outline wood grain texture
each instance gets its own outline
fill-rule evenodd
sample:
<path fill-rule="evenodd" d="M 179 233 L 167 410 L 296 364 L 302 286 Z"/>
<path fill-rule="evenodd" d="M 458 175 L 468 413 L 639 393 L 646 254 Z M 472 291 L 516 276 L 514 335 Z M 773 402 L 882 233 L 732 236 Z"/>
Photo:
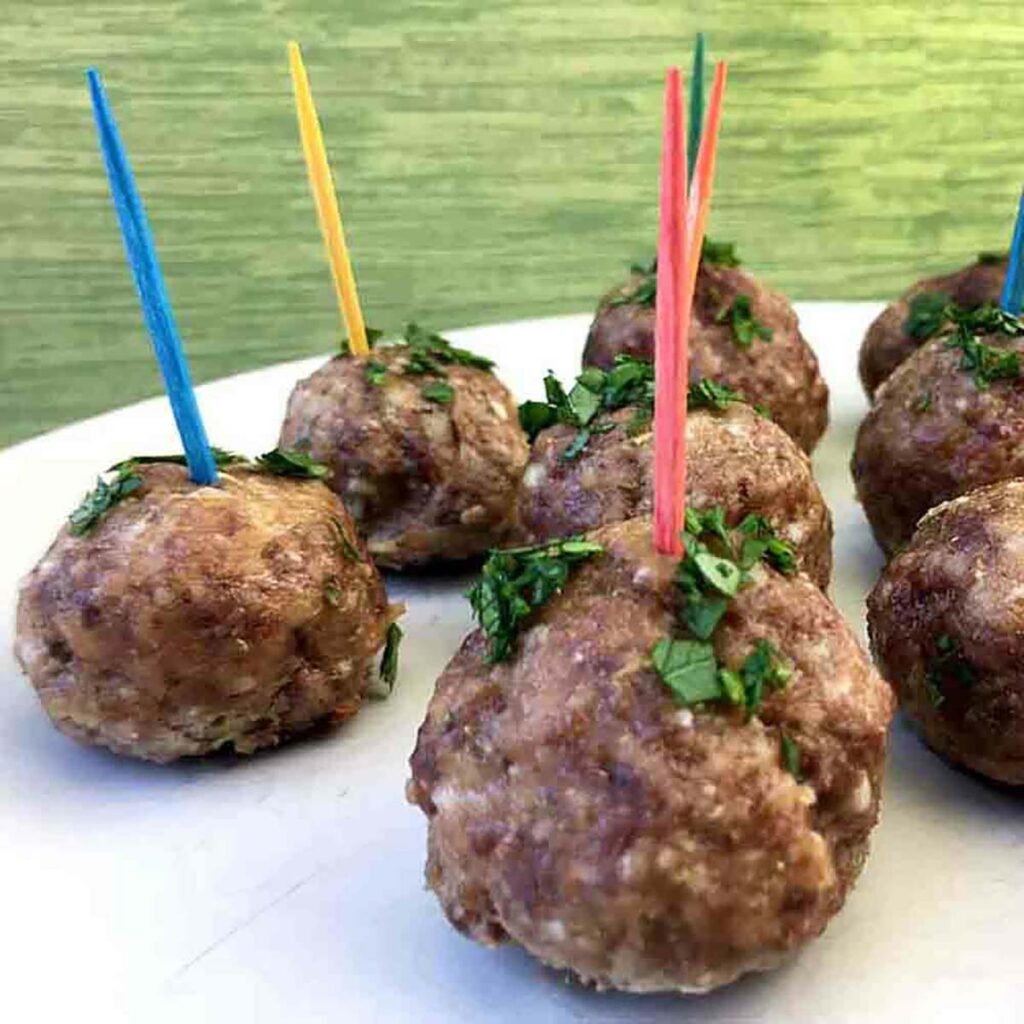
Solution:
<path fill-rule="evenodd" d="M 343 197 L 344 212 L 369 322 L 390 330 L 410 318 L 439 327 L 587 309 L 630 259 L 650 252 L 654 235 L 661 69 L 671 61 L 687 63 L 693 30 L 707 30 L 712 56 L 728 55 L 732 64 L 711 234 L 737 240 L 748 263 L 795 297 L 884 298 L 923 273 L 1007 244 L 1024 165 L 1019 118 L 1024 105 L 1024 23 L 1018 3 L 792 0 L 786 3 L 558 0 L 346 0 L 177 0 L 165 3 L 8 0 L 0 25 L 0 282 L 0 444 L 159 391 L 159 378 L 139 318 L 94 137 L 82 71 L 91 62 L 101 68 L 144 194 L 195 376 L 200 380 L 329 349 L 340 333 L 298 147 L 284 52 L 287 37 L 301 40 Z"/>

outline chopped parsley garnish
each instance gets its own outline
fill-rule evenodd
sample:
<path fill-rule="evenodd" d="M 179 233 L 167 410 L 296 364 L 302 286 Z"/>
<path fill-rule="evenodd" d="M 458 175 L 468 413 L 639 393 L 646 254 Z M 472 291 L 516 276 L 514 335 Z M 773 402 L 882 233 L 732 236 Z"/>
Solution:
<path fill-rule="evenodd" d="M 69 531 L 73 536 L 80 536 L 86 533 L 114 506 L 139 489 L 143 483 L 142 478 L 134 472 L 137 463 L 129 461 L 120 464 L 112 470 L 115 474 L 113 479 L 108 481 L 101 477 L 97 478 L 96 487 L 83 498 L 80 504 L 68 517 Z"/>
<path fill-rule="evenodd" d="M 913 411 L 919 413 L 927 412 L 931 409 L 933 400 L 931 391 L 922 391 L 913 404 Z"/>
<path fill-rule="evenodd" d="M 388 373 L 388 369 L 386 365 L 378 361 L 371 359 L 367 359 L 364 368 L 365 379 L 371 384 L 375 386 L 381 386 L 385 381 Z"/>
<path fill-rule="evenodd" d="M 791 674 L 772 644 L 762 639 L 737 669 L 722 665 L 717 661 L 711 639 L 737 593 L 750 582 L 750 570 L 761 559 L 787 574 L 795 571 L 796 565 L 792 549 L 777 537 L 763 517 L 749 515 L 733 530 L 726 525 L 724 511 L 719 507 L 703 510 L 687 509 L 683 536 L 685 552 L 676 570 L 675 583 L 681 599 L 677 623 L 689 636 L 661 639 L 650 652 L 656 671 L 679 703 L 694 704 L 718 699 L 745 708 L 748 717 L 757 712 L 766 692 L 783 687 Z"/>
<path fill-rule="evenodd" d="M 981 265 L 998 265 L 1008 260 L 1010 252 L 1006 251 L 999 252 L 993 251 L 983 251 L 978 254 L 977 259 L 977 263 Z"/>
<path fill-rule="evenodd" d="M 450 404 L 454 396 L 454 390 L 447 380 L 447 367 L 454 365 L 466 366 L 490 372 L 495 365 L 493 360 L 453 345 L 441 335 L 428 331 L 413 322 L 405 326 L 402 338 L 383 346 L 381 350 L 397 350 L 405 355 L 405 361 L 391 367 L 379 360 L 367 359 L 364 371 L 366 379 L 371 385 L 382 386 L 390 374 L 436 378 L 422 384 L 421 392 L 426 399 L 441 404 Z M 374 343 L 379 337 L 379 332 L 375 332 Z"/>
<path fill-rule="evenodd" d="M 785 732 L 780 732 L 780 750 L 782 765 L 798 782 L 803 781 L 803 774 L 801 768 L 801 751 L 796 741 Z"/>
<path fill-rule="evenodd" d="M 277 448 L 258 456 L 256 462 L 261 470 L 274 475 L 296 478 L 325 479 L 332 474 L 329 467 L 312 459 L 309 455 L 302 452 Z"/>
<path fill-rule="evenodd" d="M 951 307 L 946 313 L 956 325 L 956 329 L 946 342 L 947 347 L 961 350 L 960 368 L 971 375 L 976 387 L 980 390 L 986 390 L 995 380 L 1019 378 L 1021 374 L 1021 355 L 1013 349 L 1002 349 L 981 341 L 977 333 L 1000 334 L 1009 337 L 1024 336 L 1024 321 L 992 305 L 987 305 L 972 311 L 957 310 Z"/>
<path fill-rule="evenodd" d="M 341 600 L 341 591 L 339 582 L 336 576 L 331 575 L 325 579 L 322 588 L 325 599 L 332 607 L 338 607 Z"/>
<path fill-rule="evenodd" d="M 958 642 L 947 634 L 941 634 L 935 638 L 935 653 L 927 662 L 924 678 L 925 693 L 934 707 L 939 707 L 945 700 L 944 688 L 947 683 L 952 682 L 965 687 L 971 687 L 977 680 L 977 674 L 973 665 L 966 659 Z"/>
<path fill-rule="evenodd" d="M 379 675 L 386 688 L 386 692 L 389 696 L 393 691 L 397 677 L 399 665 L 399 650 L 403 632 L 396 622 L 389 625 L 386 633 L 385 646 L 383 651 L 379 668 Z"/>
<path fill-rule="evenodd" d="M 360 557 L 359 551 L 348 535 L 346 528 L 342 520 L 336 517 L 332 517 L 331 521 L 336 534 L 339 548 L 343 556 L 350 561 L 358 561 Z"/>
<path fill-rule="evenodd" d="M 421 389 L 421 394 L 428 400 L 440 404 L 450 404 L 455 396 L 454 388 L 447 381 L 441 380 L 427 382 Z"/>
<path fill-rule="evenodd" d="M 120 470 L 123 466 L 155 464 L 187 465 L 187 460 L 185 454 L 134 456 L 117 463 L 109 468 L 111 472 Z M 225 450 L 211 445 L 211 451 L 216 467 L 221 468 L 235 464 L 246 463 L 250 461 L 247 456 Z"/>
<path fill-rule="evenodd" d="M 754 315 L 750 297 L 740 293 L 729 306 L 721 310 L 715 317 L 715 323 L 730 323 L 734 340 L 740 347 L 749 348 L 757 337 L 764 341 L 771 341 L 774 333 L 772 329 L 760 323 Z"/>
<path fill-rule="evenodd" d="M 599 421 L 601 417 L 622 408 L 634 407 L 634 415 L 624 428 L 631 437 L 648 429 L 653 417 L 655 390 L 655 373 L 653 363 L 626 355 L 618 355 L 610 371 L 588 366 L 578 377 L 568 393 L 550 371 L 544 380 L 546 401 L 526 401 L 519 406 L 520 423 L 531 442 L 544 429 L 559 423 L 575 427 L 578 432 L 561 457 L 566 460 L 575 459 L 585 448 L 592 435 L 614 429 L 615 424 Z M 692 408 L 724 409 L 729 403 L 743 400 L 739 394 L 712 380 L 706 378 L 688 387 L 688 402 Z"/>
<path fill-rule="evenodd" d="M 729 242 L 717 242 L 705 237 L 703 243 L 701 256 L 702 260 L 710 264 L 728 267 L 737 267 L 741 265 L 741 261 L 737 255 L 735 243 Z"/>
<path fill-rule="evenodd" d="M 729 404 L 744 401 L 743 397 L 738 393 L 725 385 L 721 384 L 710 378 L 704 378 L 698 382 L 689 386 L 688 393 L 688 406 L 695 409 L 704 408 L 709 408 L 717 410 L 724 410 Z"/>
<path fill-rule="evenodd" d="M 647 264 L 633 263 L 630 268 L 635 281 L 623 291 L 606 301 L 606 306 L 611 307 L 632 304 L 647 307 L 653 307 L 656 301 L 657 283 L 657 261 L 656 257 Z"/>
<path fill-rule="evenodd" d="M 375 345 L 383 336 L 383 331 L 366 326 L 365 329 L 368 347 L 372 350 Z M 347 337 L 343 337 L 339 343 L 339 347 L 342 355 L 351 355 L 350 341 Z"/>
<path fill-rule="evenodd" d="M 910 300 L 908 314 L 903 325 L 903 331 L 906 336 L 919 341 L 927 340 L 939 332 L 946 322 L 949 298 L 945 293 L 925 291 L 917 294 Z"/>
<path fill-rule="evenodd" d="M 489 641 L 488 663 L 496 663 L 509 659 L 524 620 L 563 589 L 574 566 L 603 552 L 601 545 L 580 537 L 572 537 L 534 546 L 492 551 L 483 567 L 481 577 L 466 594 L 481 629 Z"/>
<path fill-rule="evenodd" d="M 495 364 L 493 360 L 478 355 L 466 349 L 455 346 L 439 334 L 425 330 L 415 323 L 408 323 L 405 328 L 402 343 L 410 349 L 409 361 L 404 372 L 411 375 L 430 374 L 444 375 L 444 367 L 451 365 L 461 365 L 488 371 L 492 370 Z"/>

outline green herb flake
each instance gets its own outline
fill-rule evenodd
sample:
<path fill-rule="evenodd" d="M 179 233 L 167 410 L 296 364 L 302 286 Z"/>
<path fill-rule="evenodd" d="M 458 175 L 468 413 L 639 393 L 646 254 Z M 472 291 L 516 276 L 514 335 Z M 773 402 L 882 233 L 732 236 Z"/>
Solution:
<path fill-rule="evenodd" d="M 750 297 L 741 293 L 734 300 L 731 305 L 721 310 L 715 317 L 715 323 L 729 323 L 736 343 L 743 348 L 750 348 L 756 338 L 769 342 L 773 339 L 774 331 L 758 321 L 754 313 Z"/>
<path fill-rule="evenodd" d="M 923 413 L 929 411 L 932 407 L 933 402 L 932 393 L 929 391 L 922 391 L 913 403 L 913 411 L 917 413 Z"/>
<path fill-rule="evenodd" d="M 386 365 L 378 361 L 371 359 L 365 361 L 364 372 L 365 378 L 370 385 L 378 386 L 382 386 L 386 379 L 389 371 Z"/>
<path fill-rule="evenodd" d="M 946 342 L 947 347 L 961 351 L 960 369 L 969 374 L 978 390 L 985 390 L 995 381 L 1005 379 L 1018 379 L 1021 374 L 1021 356 L 1015 349 L 1002 349 L 979 340 L 978 333 L 1002 335 L 1008 337 L 1018 337 L 1024 334 L 1024 321 L 990 304 L 971 311 L 949 309 L 950 317 L 956 325 L 956 329 Z"/>
<path fill-rule="evenodd" d="M 605 302 L 608 308 L 625 305 L 635 305 L 649 308 L 654 306 L 656 302 L 657 284 L 657 261 L 655 257 L 647 264 L 633 263 L 630 268 L 633 279 L 625 289 Z"/>
<path fill-rule="evenodd" d="M 408 323 L 405 328 L 403 338 L 404 345 L 410 350 L 408 364 L 404 372 L 414 375 L 432 373 L 443 375 L 445 366 L 456 365 L 466 366 L 486 371 L 492 371 L 495 364 L 493 360 L 476 354 L 466 349 L 455 346 L 441 335 L 427 330 L 414 323 Z"/>
<path fill-rule="evenodd" d="M 919 341 L 924 341 L 938 333 L 946 322 L 949 305 L 949 298 L 945 293 L 925 291 L 917 294 L 910 300 L 908 314 L 903 325 L 903 331 L 906 336 Z"/>
<path fill-rule="evenodd" d="M 976 258 L 979 265 L 999 265 L 1005 262 L 1009 259 L 1009 251 L 981 251 Z"/>
<path fill-rule="evenodd" d="M 315 461 L 308 455 L 302 452 L 277 448 L 258 456 L 256 462 L 261 470 L 270 474 L 292 478 L 325 479 L 331 475 L 330 467 Z"/>
<path fill-rule="evenodd" d="M 801 753 L 799 744 L 783 730 L 780 734 L 780 753 L 782 765 L 798 782 L 802 782 L 804 777 L 801 768 Z"/>
<path fill-rule="evenodd" d="M 489 641 L 488 663 L 506 661 L 510 656 L 523 623 L 533 612 L 542 607 L 565 586 L 573 567 L 603 552 L 603 546 L 580 537 L 572 537 L 563 540 L 534 546 L 492 551 L 483 567 L 481 577 L 466 593 L 474 615 L 482 631 Z"/>
<path fill-rule="evenodd" d="M 791 671 L 782 663 L 779 653 L 770 642 L 762 639 L 758 641 L 754 651 L 745 660 L 740 671 L 746 696 L 746 708 L 749 717 L 757 713 L 767 692 L 784 688 L 791 675 Z"/>
<path fill-rule="evenodd" d="M 688 705 L 720 699 L 724 693 L 719 677 L 718 666 L 712 645 L 706 642 L 683 639 L 662 639 L 653 646 L 651 656 L 655 671 L 680 705 Z"/>
<path fill-rule="evenodd" d="M 384 332 L 380 330 L 367 326 L 365 329 L 368 347 L 372 350 L 376 344 L 383 336 Z M 341 354 L 347 356 L 351 355 L 350 341 L 348 337 L 344 337 L 340 340 L 339 347 Z"/>
<path fill-rule="evenodd" d="M 737 255 L 735 243 L 731 242 L 717 242 L 705 237 L 702 247 L 701 257 L 702 261 L 715 265 L 729 267 L 737 267 L 741 265 L 741 261 Z"/>
<path fill-rule="evenodd" d="M 79 505 L 68 517 L 69 531 L 73 536 L 81 536 L 90 531 L 110 509 L 139 489 L 143 483 L 142 478 L 135 473 L 136 463 L 130 461 L 120 464 L 114 471 L 114 479 L 107 481 L 102 477 L 97 477 L 96 487 L 85 496 Z"/>
<path fill-rule="evenodd" d="M 173 454 L 171 455 L 158 455 L 136 456 L 121 461 L 111 466 L 108 472 L 115 472 L 120 470 L 123 466 L 157 464 L 188 465 L 185 454 Z M 246 463 L 250 461 L 246 456 L 213 446 L 210 448 L 216 468 L 224 468 L 231 465 Z"/>
<path fill-rule="evenodd" d="M 688 406 L 695 409 L 708 408 L 720 411 L 725 409 L 731 404 L 745 401 L 739 393 L 724 385 L 717 382 L 710 378 L 703 378 L 698 382 L 690 385 L 688 389 Z"/>
<path fill-rule="evenodd" d="M 793 575 L 798 569 L 795 553 L 791 545 L 779 538 L 770 524 L 764 517 L 751 514 L 745 517 L 737 527 L 737 532 L 743 536 L 740 558 L 740 567 L 748 571 L 758 560 L 763 560 L 784 575 Z"/>
<path fill-rule="evenodd" d="M 924 677 L 925 692 L 931 704 L 937 708 L 946 700 L 945 688 L 950 682 L 962 687 L 971 687 L 977 682 L 977 673 L 973 665 L 964 655 L 958 640 L 947 634 L 941 634 L 936 637 L 934 646 L 935 652 L 927 661 Z"/>
<path fill-rule="evenodd" d="M 438 404 L 446 405 L 451 403 L 454 397 L 455 391 L 451 384 L 443 380 L 436 380 L 425 384 L 420 390 L 424 398 Z"/>
<path fill-rule="evenodd" d="M 360 561 L 360 554 L 357 548 L 348 535 L 345 525 L 339 517 L 332 517 L 331 521 L 341 553 L 348 561 Z"/>
<path fill-rule="evenodd" d="M 399 668 L 399 651 L 403 633 L 398 624 L 393 622 L 389 625 L 386 633 L 385 644 L 380 663 L 379 670 L 380 679 L 385 686 L 387 695 L 392 694 L 396 682 Z"/>
<path fill-rule="evenodd" d="M 340 604 L 342 595 L 338 580 L 336 576 L 330 575 L 324 581 L 322 589 L 325 599 L 331 606 L 337 608 Z"/>

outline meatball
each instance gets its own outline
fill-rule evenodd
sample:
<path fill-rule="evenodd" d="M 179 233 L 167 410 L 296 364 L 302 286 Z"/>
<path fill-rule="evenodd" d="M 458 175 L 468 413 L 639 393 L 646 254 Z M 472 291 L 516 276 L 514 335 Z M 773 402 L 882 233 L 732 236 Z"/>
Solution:
<path fill-rule="evenodd" d="M 715 654 L 724 664 L 737 663 L 762 641 L 773 643 L 792 669 L 788 684 L 767 694 L 756 715 L 721 703 L 681 707 L 652 667 L 651 648 L 671 630 L 678 614 L 675 560 L 652 552 L 650 519 L 635 519 L 603 527 L 589 536 L 606 550 L 582 566 L 521 632 L 511 661 L 490 664 L 487 639 L 479 630 L 470 634 L 439 679 L 412 757 L 408 795 L 429 817 L 427 877 L 452 925 L 483 944 L 516 941 L 533 955 L 590 983 L 638 992 L 708 990 L 750 971 L 772 968 L 820 932 L 841 906 L 863 863 L 878 810 L 892 696 L 831 603 L 805 575 L 786 577 L 759 563 L 721 621 L 714 636 Z M 789 737 L 799 750 L 797 773 L 787 770 L 779 753 Z"/>
<path fill-rule="evenodd" d="M 80 537 L 64 528 L 22 585 L 17 616 L 16 654 L 53 723 L 71 738 L 158 763 L 226 748 L 248 754 L 324 723 L 342 720 L 355 713 L 372 680 L 372 664 L 397 609 L 389 608 L 381 578 L 358 540 L 354 525 L 337 497 L 317 480 L 298 481 L 233 467 L 221 471 L 218 487 L 196 487 L 182 466 L 160 464 L 136 468 L 141 485 Z"/>
<path fill-rule="evenodd" d="M 893 370 L 935 333 L 940 325 L 937 318 L 943 304 L 952 303 L 968 311 L 999 300 L 1008 265 L 1008 258 L 1004 255 L 981 254 L 977 261 L 954 272 L 921 280 L 883 311 L 871 324 L 862 343 L 859 359 L 859 373 L 865 391 L 870 398 Z"/>
<path fill-rule="evenodd" d="M 1009 480 L 987 486 L 939 506 L 925 516 L 907 547 L 891 561 L 868 599 L 868 625 L 872 648 L 881 672 L 893 686 L 903 709 L 934 749 L 949 760 L 1007 784 L 1024 785 L 1024 549 L 1024 480 Z"/>
<path fill-rule="evenodd" d="M 828 389 L 820 374 L 817 359 L 800 332 L 797 315 L 785 297 L 767 288 L 740 268 L 702 261 L 698 272 L 689 339 L 690 375 L 693 382 L 708 376 L 739 392 L 752 404 L 765 408 L 774 420 L 806 451 L 812 451 L 828 424 Z M 635 273 L 631 281 L 602 298 L 584 349 L 583 364 L 609 369 L 619 353 L 652 360 L 656 317 L 652 291 L 647 304 L 634 298 L 643 285 L 654 278 Z"/>
<path fill-rule="evenodd" d="M 764 516 L 776 533 L 793 547 L 800 567 L 825 589 L 830 581 L 832 560 L 832 517 L 811 471 L 810 460 L 781 429 L 742 403 L 731 403 L 723 410 L 691 410 L 687 420 L 688 471 L 687 480 L 688 503 L 697 508 L 721 506 L 731 527 L 748 515 Z M 606 524 L 652 513 L 653 470 L 652 465 L 653 436 L 649 430 L 631 437 L 628 427 L 635 413 L 628 407 L 609 414 L 615 429 L 592 435 L 583 450 L 573 459 L 565 458 L 578 432 L 563 423 L 544 429 L 535 439 L 518 498 L 518 521 L 524 541 L 530 543 L 581 533 Z"/>
<path fill-rule="evenodd" d="M 1019 372 L 1019 354 L 1024 352 L 1024 337 L 995 333 L 973 336 L 959 333 L 933 338 L 901 364 L 883 384 L 857 435 L 851 468 L 858 495 L 878 543 L 889 555 L 910 538 L 920 517 L 932 507 L 977 487 L 1024 474 L 1024 385 Z"/>
<path fill-rule="evenodd" d="M 456 561 L 479 555 L 502 540 L 511 526 L 516 492 L 529 451 L 511 394 L 493 374 L 475 365 L 447 365 L 444 381 L 409 371 L 411 349 L 403 344 L 376 347 L 370 361 L 337 356 L 295 387 L 289 400 L 279 445 L 305 452 L 334 470 L 330 483 L 345 502 L 366 537 L 369 551 L 380 565 L 396 569 L 437 561 Z"/>

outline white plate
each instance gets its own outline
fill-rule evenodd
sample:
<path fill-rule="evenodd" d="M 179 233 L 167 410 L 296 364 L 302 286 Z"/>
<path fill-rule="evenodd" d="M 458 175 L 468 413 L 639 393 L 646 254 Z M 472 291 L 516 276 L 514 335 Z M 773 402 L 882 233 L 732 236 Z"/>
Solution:
<path fill-rule="evenodd" d="M 391 701 L 372 705 L 335 734 L 235 763 L 195 763 L 161 769 L 78 747 L 52 729 L 9 654 L 17 579 L 28 570 L 100 468 L 131 454 L 178 449 L 166 402 L 156 399 L 66 428 L 0 453 L 0 947 L 0 1004 L 11 1021 L 119 1019 L 190 1022 L 535 1021 L 874 1021 L 1010 1019 L 1024 984 L 1024 837 L 1018 800 L 944 766 L 898 723 L 894 730 L 882 822 L 861 882 L 825 935 L 782 971 L 746 980 L 709 997 L 633 997 L 584 991 L 514 949 L 482 950 L 452 930 L 422 883 L 425 820 L 403 801 L 406 763 L 432 684 L 469 622 L 460 580 L 390 584 L 392 595 L 409 603 L 399 685 Z M 881 563 L 853 496 L 847 468 L 853 433 L 865 406 L 854 374 L 857 343 L 877 307 L 866 304 L 805 304 L 799 311 L 832 390 L 832 427 L 814 462 L 836 520 L 837 603 L 859 629 L 864 599 Z M 310 359 L 232 378 L 199 389 L 212 440 L 252 454 L 270 448 L 292 383 L 322 361 Z M 521 398 L 536 393 L 545 368 L 572 377 L 588 318 L 566 317 L 454 332 L 452 337 L 498 360 L 501 374 Z"/>

